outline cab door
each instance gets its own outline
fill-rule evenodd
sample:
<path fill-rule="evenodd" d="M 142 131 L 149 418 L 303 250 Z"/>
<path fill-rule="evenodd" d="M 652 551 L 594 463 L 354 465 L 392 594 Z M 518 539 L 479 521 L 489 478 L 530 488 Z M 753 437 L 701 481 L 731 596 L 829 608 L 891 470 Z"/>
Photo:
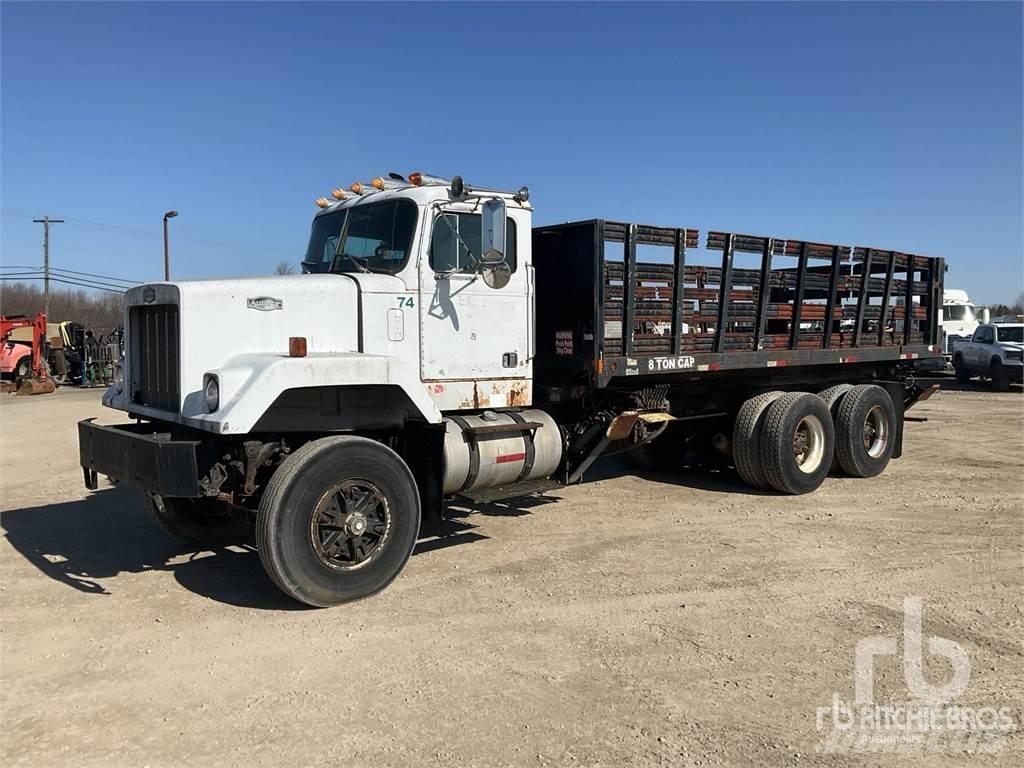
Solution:
<path fill-rule="evenodd" d="M 500 287 L 489 287 L 480 271 L 473 267 L 480 255 L 482 217 L 478 206 L 461 205 L 428 208 L 426 243 L 419 270 L 420 292 L 420 313 L 421 375 L 424 382 L 489 382 L 503 380 L 528 380 L 531 374 L 528 346 L 530 297 L 527 259 L 529 251 L 529 218 L 524 211 L 509 210 L 506 219 L 506 261 L 510 271 L 508 283 Z"/>
<path fill-rule="evenodd" d="M 974 335 L 974 343 L 967 345 L 968 362 L 976 368 L 983 369 L 988 367 L 991 357 L 994 340 L 994 333 L 991 327 L 981 326 Z"/>

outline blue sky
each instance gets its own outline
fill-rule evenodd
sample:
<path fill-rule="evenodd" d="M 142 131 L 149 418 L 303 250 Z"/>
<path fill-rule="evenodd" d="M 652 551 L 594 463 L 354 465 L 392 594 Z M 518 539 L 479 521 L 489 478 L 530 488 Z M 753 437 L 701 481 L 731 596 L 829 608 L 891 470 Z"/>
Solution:
<path fill-rule="evenodd" d="M 1022 6 L 1018 3 L 866 4 L 277 4 L 233 3 L 58 4 L 5 2 L 2 6 L 2 263 L 41 264 L 41 227 L 30 220 L 45 213 L 68 220 L 53 229 L 52 259 L 60 267 L 142 280 L 160 279 L 162 272 L 161 216 L 173 207 L 182 213 L 171 225 L 174 277 L 269 274 L 279 260 L 299 261 L 316 199 L 334 187 L 389 171 L 424 170 L 489 186 L 530 186 L 538 223 L 597 217 L 863 244 L 947 257 L 947 286 L 966 288 L 977 302 L 1010 302 L 1024 287 L 1022 227 Z"/>

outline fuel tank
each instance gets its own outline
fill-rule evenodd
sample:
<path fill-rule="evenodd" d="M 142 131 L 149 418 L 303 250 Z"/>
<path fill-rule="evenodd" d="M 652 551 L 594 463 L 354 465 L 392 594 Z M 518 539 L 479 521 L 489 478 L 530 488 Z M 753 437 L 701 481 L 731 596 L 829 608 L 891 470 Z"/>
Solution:
<path fill-rule="evenodd" d="M 547 477 L 555 471 L 561 460 L 563 446 L 560 428 L 550 415 L 538 408 L 519 411 L 488 411 L 472 415 L 450 415 L 445 417 L 444 469 L 443 490 L 445 494 L 510 484 Z"/>

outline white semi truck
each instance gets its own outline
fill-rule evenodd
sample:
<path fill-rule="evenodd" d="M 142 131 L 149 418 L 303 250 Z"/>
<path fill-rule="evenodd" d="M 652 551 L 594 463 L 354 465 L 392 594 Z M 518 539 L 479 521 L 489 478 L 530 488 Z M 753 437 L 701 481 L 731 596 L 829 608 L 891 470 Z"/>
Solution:
<path fill-rule="evenodd" d="M 943 352 L 948 363 L 952 358 L 953 346 L 959 342 L 969 340 L 981 321 L 978 316 L 976 307 L 965 290 L 945 288 L 944 291 L 941 323 Z"/>
<path fill-rule="evenodd" d="M 168 533 L 204 546 L 254 532 L 259 555 L 269 576 L 288 596 L 322 607 L 374 594 L 398 575 L 422 533 L 443 531 L 444 500 L 456 494 L 485 501 L 578 482 L 597 457 L 620 453 L 634 466 L 678 472 L 685 460 L 733 466 L 742 480 L 767 492 L 806 493 L 820 486 L 833 462 L 855 477 L 876 475 L 902 450 L 903 411 L 933 392 L 913 382 L 914 362 L 941 355 L 939 329 L 944 260 L 889 250 L 709 230 L 699 265 L 697 229 L 593 220 L 533 228 L 529 191 L 491 191 L 419 173 L 375 179 L 319 200 L 301 276 L 149 284 L 131 289 L 125 299 L 126 352 L 102 401 L 135 420 L 117 427 L 80 422 L 80 455 L 87 486 L 95 490 L 100 474 L 140 487 L 154 521 Z M 761 266 L 743 269 L 734 262 L 743 253 Z"/>

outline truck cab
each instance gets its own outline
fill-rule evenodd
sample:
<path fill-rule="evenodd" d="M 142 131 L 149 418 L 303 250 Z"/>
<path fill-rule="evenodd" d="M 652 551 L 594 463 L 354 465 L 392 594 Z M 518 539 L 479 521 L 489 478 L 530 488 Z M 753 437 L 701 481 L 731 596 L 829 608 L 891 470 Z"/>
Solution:
<path fill-rule="evenodd" d="M 438 424 L 445 409 L 528 406 L 532 398 L 533 272 L 531 262 L 531 209 L 525 188 L 514 194 L 460 188 L 421 179 L 419 184 L 352 185 L 357 191 L 341 192 L 316 215 L 303 262 L 306 275 L 149 285 L 128 291 L 127 354 L 104 405 L 224 435 L 288 428 L 388 428 L 410 419 Z M 333 408 L 319 385 L 357 382 L 364 390 L 337 392 Z"/>
<path fill-rule="evenodd" d="M 979 323 L 976 307 L 970 299 L 966 291 L 958 289 L 946 289 L 943 293 L 943 299 L 941 323 L 944 355 L 949 359 L 952 354 L 952 348 L 954 344 L 971 338 Z"/>

